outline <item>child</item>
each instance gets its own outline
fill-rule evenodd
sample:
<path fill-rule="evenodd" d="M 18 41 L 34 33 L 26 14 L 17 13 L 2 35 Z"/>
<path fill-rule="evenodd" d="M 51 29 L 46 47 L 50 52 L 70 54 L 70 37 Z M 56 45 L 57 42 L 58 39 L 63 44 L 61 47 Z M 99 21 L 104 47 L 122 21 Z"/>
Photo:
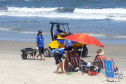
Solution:
<path fill-rule="evenodd" d="M 54 58 L 56 62 L 56 66 L 58 64 L 56 72 L 56 74 L 60 74 L 58 71 L 60 67 L 63 74 L 64 73 L 65 73 L 63 69 L 63 63 L 61 59 L 62 55 L 63 55 L 65 50 L 63 49 L 57 48 L 59 49 L 56 49 L 54 54 Z"/>

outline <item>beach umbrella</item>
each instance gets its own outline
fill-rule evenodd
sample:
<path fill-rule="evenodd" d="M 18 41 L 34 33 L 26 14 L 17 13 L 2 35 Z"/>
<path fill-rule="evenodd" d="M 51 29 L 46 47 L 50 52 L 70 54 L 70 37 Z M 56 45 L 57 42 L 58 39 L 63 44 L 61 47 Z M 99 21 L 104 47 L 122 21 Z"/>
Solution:
<path fill-rule="evenodd" d="M 80 33 L 78 34 L 73 34 L 62 38 L 64 38 L 70 40 L 75 41 L 79 43 L 85 44 L 94 45 L 101 47 L 104 47 L 103 44 L 102 44 L 95 38 L 85 33 Z"/>
<path fill-rule="evenodd" d="M 94 45 L 101 47 L 104 47 L 103 44 L 102 44 L 95 38 L 85 33 L 80 33 L 78 34 L 73 34 L 62 38 L 64 38 L 70 40 L 75 41 L 79 43 L 82 43 L 83 45 L 82 44 L 82 49 L 83 51 L 83 48 L 84 44 Z M 79 60 L 79 68 L 80 66 L 81 60 Z M 81 58 L 82 56 L 82 52 L 81 53 Z"/>

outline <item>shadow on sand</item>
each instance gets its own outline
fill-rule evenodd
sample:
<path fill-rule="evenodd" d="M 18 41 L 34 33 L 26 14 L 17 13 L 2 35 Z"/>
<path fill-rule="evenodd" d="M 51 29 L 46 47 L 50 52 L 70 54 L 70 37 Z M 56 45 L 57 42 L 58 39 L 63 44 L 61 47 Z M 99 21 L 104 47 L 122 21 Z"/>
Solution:
<path fill-rule="evenodd" d="M 87 57 L 82 57 L 85 58 L 94 57 L 92 56 L 85 56 Z"/>

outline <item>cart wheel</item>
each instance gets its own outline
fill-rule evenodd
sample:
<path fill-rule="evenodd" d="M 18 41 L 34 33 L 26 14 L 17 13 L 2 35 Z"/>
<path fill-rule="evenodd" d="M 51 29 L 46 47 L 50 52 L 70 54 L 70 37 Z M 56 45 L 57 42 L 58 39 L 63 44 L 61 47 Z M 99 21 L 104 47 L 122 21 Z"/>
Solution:
<path fill-rule="evenodd" d="M 82 52 L 82 58 L 87 56 L 88 54 L 88 48 L 85 46 L 83 49 L 83 51 L 77 51 L 79 58 L 81 55 Z"/>
<path fill-rule="evenodd" d="M 49 48 L 45 48 L 44 51 L 44 56 L 47 57 L 51 57 L 51 49 Z"/>
<path fill-rule="evenodd" d="M 27 59 L 27 54 L 22 54 L 22 59 Z"/>

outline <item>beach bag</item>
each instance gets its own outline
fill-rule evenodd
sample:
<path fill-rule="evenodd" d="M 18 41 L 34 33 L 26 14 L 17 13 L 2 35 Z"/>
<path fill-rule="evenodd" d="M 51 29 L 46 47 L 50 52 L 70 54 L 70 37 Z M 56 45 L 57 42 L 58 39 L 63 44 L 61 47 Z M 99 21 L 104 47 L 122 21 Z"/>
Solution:
<path fill-rule="evenodd" d="M 88 75 L 92 76 L 97 75 L 97 72 L 89 71 L 88 70 Z"/>

